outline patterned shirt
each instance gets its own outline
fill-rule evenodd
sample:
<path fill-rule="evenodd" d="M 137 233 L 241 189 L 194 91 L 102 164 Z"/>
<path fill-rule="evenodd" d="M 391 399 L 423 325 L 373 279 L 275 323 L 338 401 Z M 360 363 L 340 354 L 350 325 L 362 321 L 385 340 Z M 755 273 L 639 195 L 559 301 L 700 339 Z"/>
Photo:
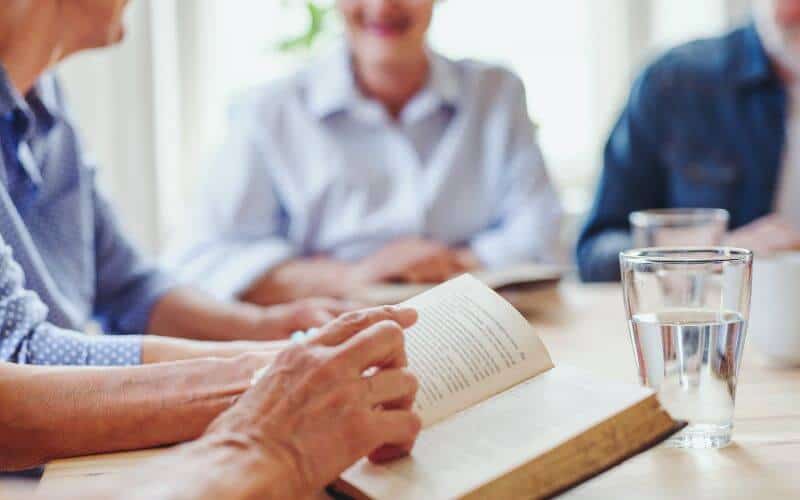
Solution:
<path fill-rule="evenodd" d="M 144 261 L 128 240 L 124 238 L 107 203 L 96 189 L 93 170 L 83 153 L 76 131 L 70 123 L 56 78 L 45 75 L 24 98 L 17 92 L 0 65 L 0 141 L 3 147 L 0 157 L 0 361 L 34 364 L 69 365 L 125 365 L 141 363 L 141 337 L 137 335 L 121 336 L 87 335 L 78 332 L 94 317 L 110 333 L 128 334 L 145 333 L 152 306 L 172 285 L 171 281 Z"/>

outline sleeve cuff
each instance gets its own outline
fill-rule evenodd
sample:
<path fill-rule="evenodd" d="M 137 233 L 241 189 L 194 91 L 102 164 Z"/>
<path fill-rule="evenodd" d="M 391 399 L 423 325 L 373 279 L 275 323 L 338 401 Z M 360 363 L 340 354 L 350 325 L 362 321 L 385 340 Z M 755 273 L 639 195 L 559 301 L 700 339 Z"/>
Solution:
<path fill-rule="evenodd" d="M 56 328 L 51 325 L 43 325 L 32 338 L 24 353 L 21 353 L 20 362 L 25 364 L 48 365 L 103 366 L 128 366 L 141 364 L 142 337 L 138 335 L 115 337 L 100 335 L 90 335 Z"/>
<path fill-rule="evenodd" d="M 476 238 L 471 241 L 469 245 L 472 251 L 484 266 L 490 269 L 500 267 L 503 260 L 507 257 L 502 250 L 498 243 L 497 239 L 486 235 Z"/>
<path fill-rule="evenodd" d="M 523 263 L 538 262 L 557 265 L 563 264 L 565 260 L 556 237 L 545 234 L 539 234 L 540 241 L 528 241 L 527 237 L 523 242 L 520 238 L 515 238 L 502 231 L 490 231 L 475 238 L 469 243 L 469 247 L 484 266 L 489 269 L 496 269 Z"/>
<path fill-rule="evenodd" d="M 633 247 L 632 239 L 628 231 L 622 230 L 610 230 L 592 237 L 583 247 L 579 247 L 577 258 L 581 279 L 586 282 L 611 282 L 620 280 L 620 274 L 619 253 Z"/>

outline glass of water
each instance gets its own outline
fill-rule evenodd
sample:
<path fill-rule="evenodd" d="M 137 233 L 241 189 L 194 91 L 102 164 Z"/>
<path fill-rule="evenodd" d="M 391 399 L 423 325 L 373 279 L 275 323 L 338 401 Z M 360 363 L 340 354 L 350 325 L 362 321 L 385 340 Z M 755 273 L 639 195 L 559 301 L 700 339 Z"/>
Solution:
<path fill-rule="evenodd" d="M 725 209 L 695 208 L 679 208 L 677 209 L 659 209 L 639 211 L 631 213 L 629 217 L 634 244 L 636 248 L 678 246 L 713 246 L 720 245 L 727 230 L 729 214 Z"/>
<path fill-rule="evenodd" d="M 632 250 L 620 254 L 623 290 L 630 335 L 641 383 L 655 390 L 663 406 L 674 418 L 688 422 L 688 426 L 669 440 L 668 445 L 687 448 L 718 448 L 729 444 L 731 437 L 737 380 L 745 338 L 750 304 L 752 268 L 752 254 L 749 250 L 729 248 L 652 248 Z"/>

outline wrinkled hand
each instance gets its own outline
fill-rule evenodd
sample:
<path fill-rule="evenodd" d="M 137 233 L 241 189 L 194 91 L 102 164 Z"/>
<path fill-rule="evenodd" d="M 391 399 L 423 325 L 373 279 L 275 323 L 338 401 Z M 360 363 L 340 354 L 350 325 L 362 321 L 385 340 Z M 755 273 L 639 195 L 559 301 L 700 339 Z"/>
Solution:
<path fill-rule="evenodd" d="M 263 333 L 260 338 L 286 338 L 294 332 L 299 330 L 303 331 L 324 325 L 343 313 L 348 312 L 360 307 L 360 304 L 352 302 L 321 298 L 310 298 L 263 308 L 259 319 L 256 325 L 256 330 Z M 256 334 L 253 338 L 259 338 Z"/>
<path fill-rule="evenodd" d="M 729 233 L 725 241 L 726 245 L 749 249 L 758 254 L 766 254 L 783 251 L 800 250 L 800 233 L 777 214 L 771 214 Z"/>
<path fill-rule="evenodd" d="M 469 270 L 477 265 L 477 260 L 467 251 L 452 249 L 442 243 L 418 238 L 405 238 L 390 243 L 374 254 L 363 260 L 358 267 L 367 282 L 399 281 L 415 283 L 438 283 Z"/>
<path fill-rule="evenodd" d="M 206 436 L 246 436 L 236 441 L 250 443 L 262 452 L 271 466 L 279 469 L 283 489 L 281 498 L 304 498 L 324 487 L 360 458 L 368 455 L 374 461 L 388 460 L 408 453 L 421 427 L 421 420 L 410 410 L 417 388 L 416 378 L 407 371 L 402 329 L 416 322 L 416 312 L 410 308 L 384 307 L 345 314 L 322 328 L 318 334 L 304 344 L 294 345 L 281 353 L 260 381 L 209 426 Z"/>

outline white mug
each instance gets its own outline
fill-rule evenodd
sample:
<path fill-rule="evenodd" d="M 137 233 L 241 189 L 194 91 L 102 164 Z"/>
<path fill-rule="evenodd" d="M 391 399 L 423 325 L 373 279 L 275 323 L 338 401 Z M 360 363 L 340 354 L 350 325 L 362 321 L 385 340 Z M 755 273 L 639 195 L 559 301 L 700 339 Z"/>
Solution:
<path fill-rule="evenodd" d="M 769 358 L 773 364 L 784 366 L 800 365 L 800 253 L 784 253 L 771 256 L 755 257 L 753 265 L 752 293 L 750 322 L 748 328 L 748 341 Z"/>

